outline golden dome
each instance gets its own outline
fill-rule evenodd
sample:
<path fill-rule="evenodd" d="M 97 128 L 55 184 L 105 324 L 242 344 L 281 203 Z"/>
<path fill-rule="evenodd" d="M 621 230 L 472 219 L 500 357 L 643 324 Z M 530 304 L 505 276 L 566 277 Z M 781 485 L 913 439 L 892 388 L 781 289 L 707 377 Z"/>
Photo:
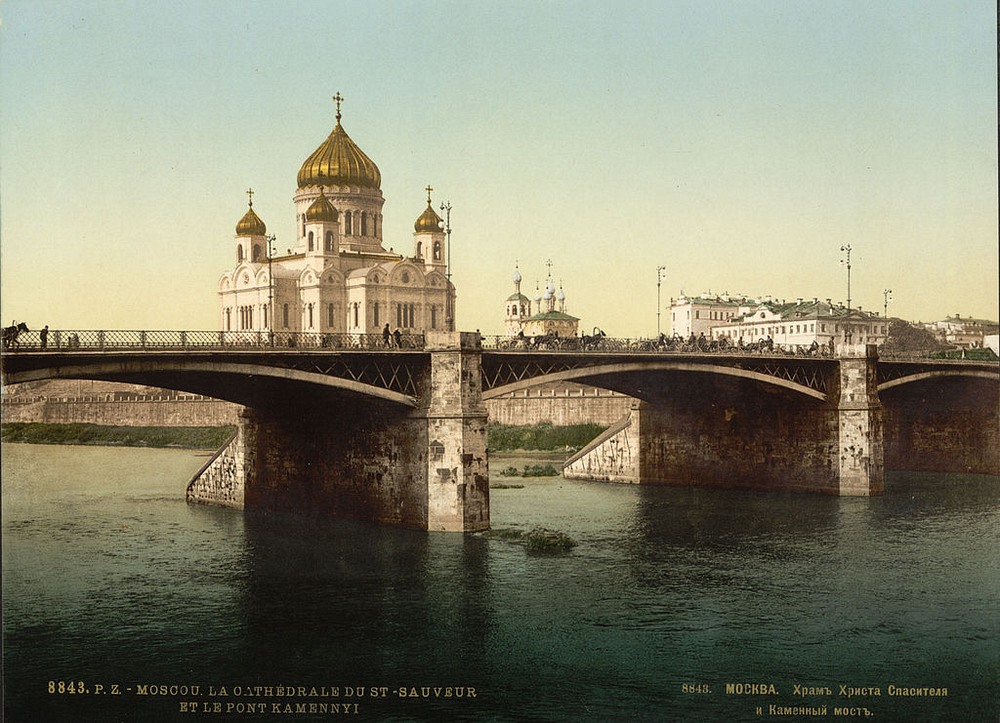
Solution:
<path fill-rule="evenodd" d="M 442 219 L 438 215 L 431 206 L 430 201 L 428 201 L 428 206 L 415 222 L 414 225 L 415 232 L 441 232 Z"/>
<path fill-rule="evenodd" d="M 307 222 L 325 222 L 334 223 L 338 221 L 339 215 L 337 210 L 325 196 L 321 188 L 319 196 L 316 199 L 308 208 L 305 213 L 305 218 Z"/>
<path fill-rule="evenodd" d="M 360 149 L 346 133 L 340 123 L 340 114 L 338 109 L 336 126 L 328 137 L 306 160 L 302 165 L 297 176 L 298 187 L 332 185 L 349 185 L 376 189 L 380 189 L 381 176 L 376 164 Z"/>
<path fill-rule="evenodd" d="M 266 225 L 253 210 L 251 202 L 248 210 L 236 225 L 236 235 L 241 236 L 245 236 L 266 235 Z"/>

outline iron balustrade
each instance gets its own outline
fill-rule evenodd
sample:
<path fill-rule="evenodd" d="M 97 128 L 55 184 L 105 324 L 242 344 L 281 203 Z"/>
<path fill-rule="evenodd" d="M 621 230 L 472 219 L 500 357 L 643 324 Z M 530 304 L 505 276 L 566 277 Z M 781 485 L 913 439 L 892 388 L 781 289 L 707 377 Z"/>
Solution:
<path fill-rule="evenodd" d="M 4 352 L 31 351 L 169 351 L 185 350 L 200 351 L 227 350 L 258 350 L 293 351 L 297 350 L 366 351 L 408 351 L 425 349 L 423 334 L 401 334 L 398 340 L 391 334 L 387 342 L 382 334 L 323 333 L 305 332 L 152 330 L 48 330 L 44 343 L 40 329 L 19 333 L 16 340 L 4 341 Z"/>
<path fill-rule="evenodd" d="M 383 334 L 362 334 L 352 333 L 180 330 L 48 330 L 43 346 L 41 329 L 18 333 L 16 339 L 4 340 L 3 351 L 126 350 L 169 351 L 184 350 L 260 350 L 291 351 L 298 350 L 364 351 L 423 350 L 426 343 L 422 334 L 401 334 L 399 341 L 391 334 L 387 343 Z M 803 345 L 790 346 L 755 344 L 734 345 L 726 340 L 684 340 L 676 337 L 646 338 L 617 338 L 605 336 L 558 337 L 554 336 L 516 337 L 496 335 L 482 336 L 481 347 L 484 351 L 506 352 L 601 352 L 667 354 L 714 354 L 734 356 L 762 356 L 832 358 L 836 356 L 825 344 L 815 347 Z M 884 360 L 914 361 L 932 359 L 937 362 L 961 362 L 966 360 L 942 358 L 941 352 L 921 352 L 887 353 L 880 350 L 879 357 Z"/>
<path fill-rule="evenodd" d="M 617 338 L 602 336 L 559 337 L 554 335 L 527 337 L 493 336 L 483 337 L 482 346 L 483 350 L 519 352 L 600 352 L 661 354 L 665 353 L 688 354 L 723 354 L 733 356 L 752 355 L 822 357 L 830 358 L 834 356 L 827 346 L 796 345 L 786 348 L 774 344 L 768 345 L 761 343 L 746 345 L 734 345 L 726 339 L 704 339 L 684 340 L 674 337 L 650 338 Z"/>

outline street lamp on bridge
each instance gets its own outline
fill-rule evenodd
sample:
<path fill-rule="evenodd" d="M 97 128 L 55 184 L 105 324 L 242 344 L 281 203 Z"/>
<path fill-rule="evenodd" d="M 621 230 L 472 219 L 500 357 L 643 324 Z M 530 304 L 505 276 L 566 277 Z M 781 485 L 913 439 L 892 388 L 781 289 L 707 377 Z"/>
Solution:
<path fill-rule="evenodd" d="M 441 204 L 440 208 L 445 214 L 445 226 L 444 230 L 446 235 L 447 252 L 446 261 L 446 278 L 448 282 L 446 292 L 446 327 L 447 331 L 454 331 L 453 305 L 452 298 L 451 271 L 450 257 L 451 255 L 451 247 L 450 236 L 451 232 L 450 221 L 450 214 L 452 207 L 449 200 Z"/>
<path fill-rule="evenodd" d="M 276 235 L 267 235 L 266 239 L 268 246 L 268 279 L 269 283 L 268 296 L 268 312 L 267 327 L 269 334 L 269 343 L 272 348 L 274 344 L 273 323 L 274 310 L 273 301 L 273 267 L 272 263 L 273 257 L 273 244 L 276 240 Z"/>
<path fill-rule="evenodd" d="M 888 302 L 891 298 L 892 290 L 890 289 L 885 289 L 883 293 L 884 293 L 884 318 L 888 319 L 887 310 Z"/>
<path fill-rule="evenodd" d="M 846 262 L 843 258 L 841 261 L 842 264 L 846 264 L 847 272 L 847 304 L 848 312 L 851 308 L 851 254 L 852 248 L 849 244 L 841 246 L 841 251 L 846 253 Z"/>
<path fill-rule="evenodd" d="M 658 339 L 661 334 L 661 298 L 660 294 L 662 278 L 665 276 L 665 266 L 661 265 L 657 267 L 657 333 Z"/>

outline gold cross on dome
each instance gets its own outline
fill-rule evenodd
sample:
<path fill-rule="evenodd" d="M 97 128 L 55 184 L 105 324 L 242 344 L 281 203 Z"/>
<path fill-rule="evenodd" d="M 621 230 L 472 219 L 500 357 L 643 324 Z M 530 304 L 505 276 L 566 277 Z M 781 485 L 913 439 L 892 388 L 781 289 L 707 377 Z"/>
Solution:
<path fill-rule="evenodd" d="M 429 206 L 431 203 L 431 193 L 434 189 L 429 185 L 424 188 L 427 192 L 428 196 L 427 201 Z"/>
<path fill-rule="evenodd" d="M 336 102 L 337 108 L 336 118 L 339 123 L 341 116 L 341 104 L 344 99 L 338 90 L 336 95 L 331 98 Z"/>
<path fill-rule="evenodd" d="M 249 198 L 249 205 L 252 209 L 252 200 L 254 192 L 252 188 L 248 188 L 246 192 Z"/>

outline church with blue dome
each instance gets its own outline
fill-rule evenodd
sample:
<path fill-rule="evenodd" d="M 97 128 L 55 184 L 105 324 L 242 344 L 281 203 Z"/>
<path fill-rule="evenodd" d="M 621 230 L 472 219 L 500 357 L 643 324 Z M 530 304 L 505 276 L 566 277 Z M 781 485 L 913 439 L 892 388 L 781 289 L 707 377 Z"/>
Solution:
<path fill-rule="evenodd" d="M 513 276 L 515 292 L 506 299 L 505 306 L 505 330 L 509 336 L 523 336 L 527 337 L 544 336 L 573 337 L 578 335 L 579 319 L 566 313 L 566 295 L 561 285 L 557 290 L 550 272 L 545 285 L 544 292 L 536 288 L 534 300 L 521 293 L 522 276 L 517 266 Z"/>

